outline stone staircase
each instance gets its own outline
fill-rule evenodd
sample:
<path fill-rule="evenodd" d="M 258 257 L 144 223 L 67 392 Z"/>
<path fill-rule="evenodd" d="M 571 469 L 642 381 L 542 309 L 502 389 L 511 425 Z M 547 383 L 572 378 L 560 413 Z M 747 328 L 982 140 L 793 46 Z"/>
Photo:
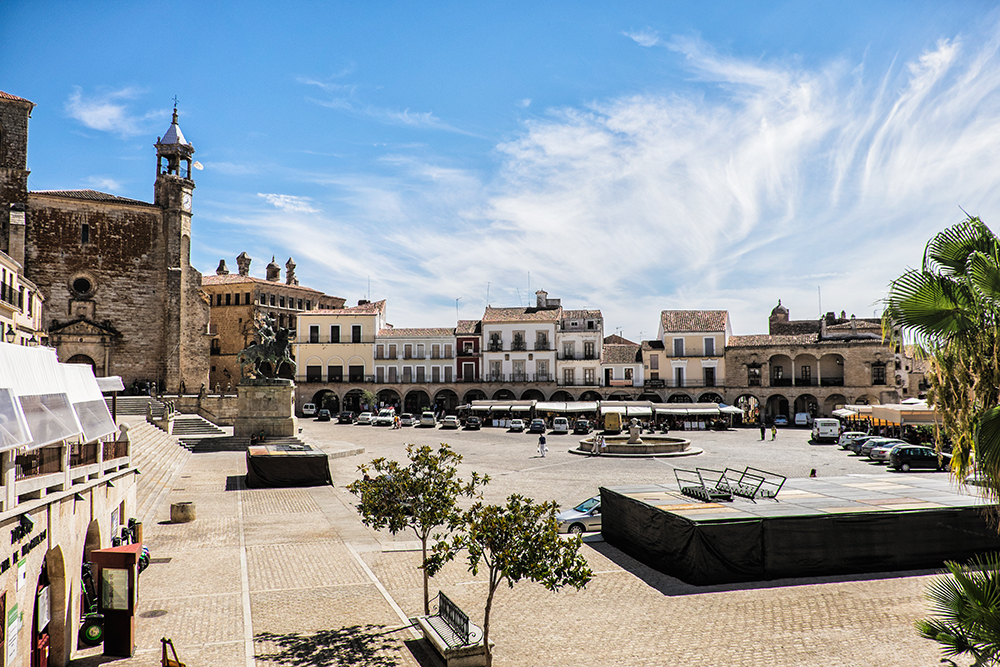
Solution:
<path fill-rule="evenodd" d="M 183 446 L 188 448 L 191 452 L 198 453 L 236 451 L 246 451 L 250 444 L 250 438 L 245 436 L 227 436 L 223 437 L 210 437 L 190 441 L 186 439 L 182 441 Z M 272 436 L 267 438 L 263 444 L 270 445 L 292 445 L 303 446 L 307 444 L 295 436 L 281 437 Z"/>
<path fill-rule="evenodd" d="M 224 437 L 229 435 L 226 431 L 199 415 L 177 414 L 173 420 L 172 433 L 180 442 L 184 446 L 189 448 L 204 439 Z"/>
<path fill-rule="evenodd" d="M 127 420 L 131 445 L 131 463 L 141 471 L 137 481 L 137 518 L 144 522 L 153 521 L 160 500 L 166 497 L 191 454 L 177 439 L 154 426 L 138 419 Z"/>
<path fill-rule="evenodd" d="M 149 396 L 117 396 L 117 414 L 119 417 L 126 416 L 146 416 L 147 405 L 152 405 L 153 409 L 153 417 L 162 418 L 163 414 L 164 404 L 156 399 Z M 112 408 L 112 397 L 105 396 L 105 401 L 110 412 Z"/>

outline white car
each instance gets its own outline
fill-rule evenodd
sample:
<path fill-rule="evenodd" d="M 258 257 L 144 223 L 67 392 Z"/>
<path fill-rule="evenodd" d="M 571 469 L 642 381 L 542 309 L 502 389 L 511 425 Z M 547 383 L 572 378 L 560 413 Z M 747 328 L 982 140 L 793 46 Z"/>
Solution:
<path fill-rule="evenodd" d="M 890 458 L 891 451 L 897 447 L 909 445 L 905 442 L 900 440 L 891 440 L 873 447 L 869 455 L 869 458 L 880 463 L 888 463 Z"/>
<path fill-rule="evenodd" d="M 374 415 L 370 412 L 362 412 L 358 417 L 356 421 L 356 425 L 372 425 L 374 420 Z"/>
<path fill-rule="evenodd" d="M 509 427 L 511 431 L 518 432 L 523 432 L 525 428 L 524 420 L 520 419 L 511 419 Z"/>
<path fill-rule="evenodd" d="M 375 419 L 374 424 L 377 426 L 390 426 L 394 425 L 395 417 L 395 411 L 391 409 L 384 409 L 379 411 L 378 415 Z"/>
<path fill-rule="evenodd" d="M 568 419 L 564 417 L 557 417 L 553 419 L 551 433 L 569 433 L 570 427 Z"/>
<path fill-rule="evenodd" d="M 461 426 L 457 416 L 449 415 L 444 417 L 440 428 L 445 429 L 457 429 Z"/>
<path fill-rule="evenodd" d="M 424 411 L 421 415 L 419 422 L 419 426 L 424 427 L 430 427 L 432 428 L 436 426 L 436 419 L 434 413 L 429 411 Z"/>
<path fill-rule="evenodd" d="M 317 411 L 316 405 L 312 403 L 305 403 L 302 407 L 302 415 L 306 417 L 316 416 L 315 415 Z"/>

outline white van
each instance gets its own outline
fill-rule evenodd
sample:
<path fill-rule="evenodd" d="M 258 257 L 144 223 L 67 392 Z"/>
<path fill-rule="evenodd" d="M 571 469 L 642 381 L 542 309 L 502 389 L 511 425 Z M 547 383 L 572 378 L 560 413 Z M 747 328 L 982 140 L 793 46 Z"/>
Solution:
<path fill-rule="evenodd" d="M 812 423 L 813 419 L 809 413 L 805 412 L 796 413 L 794 417 L 794 422 L 795 426 L 801 426 L 808 427 Z"/>
<path fill-rule="evenodd" d="M 568 419 L 564 417 L 557 417 L 553 419 L 551 433 L 568 433 L 570 428 Z"/>
<path fill-rule="evenodd" d="M 302 407 L 302 412 L 303 416 L 308 417 L 315 416 L 316 412 L 316 405 L 312 403 L 305 403 Z"/>
<path fill-rule="evenodd" d="M 832 418 L 818 418 L 813 421 L 812 438 L 814 442 L 838 442 L 840 437 L 840 424 L 839 420 Z"/>

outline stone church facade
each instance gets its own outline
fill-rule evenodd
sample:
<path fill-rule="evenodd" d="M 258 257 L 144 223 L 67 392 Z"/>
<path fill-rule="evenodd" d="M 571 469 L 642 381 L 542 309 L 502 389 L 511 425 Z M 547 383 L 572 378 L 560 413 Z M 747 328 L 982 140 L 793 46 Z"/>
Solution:
<path fill-rule="evenodd" d="M 60 361 L 91 363 L 97 375 L 120 375 L 128 386 L 133 380 L 154 382 L 164 391 L 195 390 L 208 381 L 210 335 L 208 298 L 201 287 L 201 275 L 190 263 L 193 182 L 192 173 L 194 148 L 178 127 L 176 108 L 168 132 L 155 143 L 156 169 L 153 203 L 144 202 L 90 190 L 27 191 L 27 126 L 34 103 L 0 91 L 0 249 L 24 266 L 24 273 L 46 297 L 45 322 L 50 345 L 56 348 Z"/>

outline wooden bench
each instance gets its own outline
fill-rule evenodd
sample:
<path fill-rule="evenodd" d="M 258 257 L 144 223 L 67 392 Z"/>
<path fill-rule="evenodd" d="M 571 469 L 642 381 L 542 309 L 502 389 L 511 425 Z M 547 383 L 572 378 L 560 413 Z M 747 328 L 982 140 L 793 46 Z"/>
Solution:
<path fill-rule="evenodd" d="M 438 598 L 438 614 L 417 617 L 416 621 L 424 635 L 445 662 L 446 667 L 486 667 L 486 648 L 483 642 L 483 630 L 476 625 L 470 622 L 468 616 L 443 593 L 439 591 Z"/>

